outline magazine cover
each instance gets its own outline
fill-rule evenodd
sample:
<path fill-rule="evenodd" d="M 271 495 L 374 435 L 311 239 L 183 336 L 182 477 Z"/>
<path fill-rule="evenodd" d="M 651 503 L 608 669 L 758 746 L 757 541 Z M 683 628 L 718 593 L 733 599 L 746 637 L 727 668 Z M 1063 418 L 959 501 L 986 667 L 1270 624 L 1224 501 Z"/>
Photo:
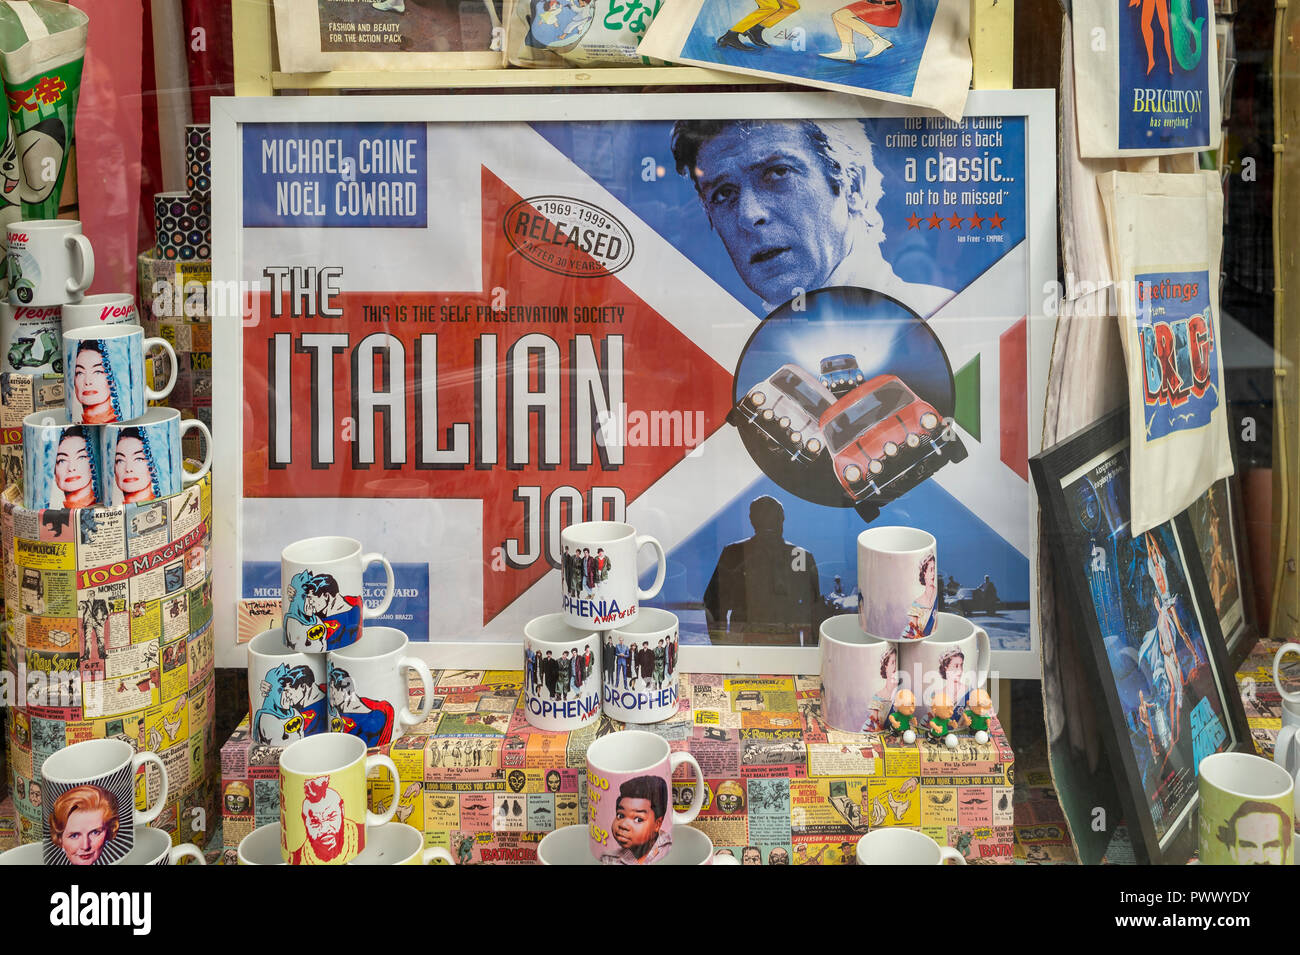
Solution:
<path fill-rule="evenodd" d="M 1050 331 L 1030 321 L 1051 271 L 1051 97 L 1021 92 L 984 96 L 961 123 L 922 114 L 886 118 L 820 94 L 639 97 L 635 121 L 627 97 L 461 98 L 434 123 L 410 101 L 367 100 L 367 120 L 320 114 L 308 122 L 227 122 L 224 144 L 242 196 L 214 269 L 246 295 L 244 323 L 213 323 L 217 343 L 243 371 L 213 409 L 244 409 L 217 421 L 218 438 L 244 450 L 224 461 L 237 549 L 221 564 L 238 569 L 226 595 L 249 615 L 278 597 L 279 551 L 292 540 L 322 533 L 353 535 L 395 565 L 397 625 L 415 640 L 505 651 L 498 665 L 517 665 L 524 623 L 562 606 L 560 529 L 583 519 L 626 520 L 667 550 L 667 580 L 653 602 L 678 615 L 685 666 L 741 665 L 736 649 L 804 649 L 814 670 L 820 620 L 857 609 L 857 534 L 870 525 L 911 525 L 935 534 L 944 605 L 976 616 L 1008 668 L 1035 668 L 1030 561 L 1033 527 L 1026 458 L 1039 431 Z"/>
<path fill-rule="evenodd" d="M 848 4 L 833 0 L 679 0 L 660 11 L 638 49 L 643 55 L 673 62 L 769 77 L 777 80 L 932 108 L 955 120 L 961 116 L 973 73 L 969 42 L 969 4 L 961 0 L 865 0 Z"/>

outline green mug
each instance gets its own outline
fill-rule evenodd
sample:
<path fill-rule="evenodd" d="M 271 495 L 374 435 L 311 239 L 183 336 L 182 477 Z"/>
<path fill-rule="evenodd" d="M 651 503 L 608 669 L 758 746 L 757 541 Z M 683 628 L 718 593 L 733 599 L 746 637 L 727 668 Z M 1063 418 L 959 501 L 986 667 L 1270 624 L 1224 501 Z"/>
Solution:
<path fill-rule="evenodd" d="M 1260 756 L 1232 752 L 1213 754 L 1202 759 L 1198 767 L 1199 815 L 1199 859 L 1202 864 L 1223 865 L 1294 865 L 1294 824 L 1293 809 L 1294 781 L 1284 768 Z"/>

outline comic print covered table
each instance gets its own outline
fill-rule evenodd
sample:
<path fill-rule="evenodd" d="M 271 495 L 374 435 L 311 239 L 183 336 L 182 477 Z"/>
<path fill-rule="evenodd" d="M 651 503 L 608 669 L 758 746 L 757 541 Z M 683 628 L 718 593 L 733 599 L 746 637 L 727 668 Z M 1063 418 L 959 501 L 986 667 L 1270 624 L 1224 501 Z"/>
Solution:
<path fill-rule="evenodd" d="M 876 734 L 846 734 L 828 730 L 822 719 L 818 677 L 682 675 L 682 704 L 674 718 L 648 728 L 666 738 L 674 750 L 688 749 L 702 765 L 708 792 L 695 826 L 710 835 L 717 848 L 762 864 L 851 863 L 857 838 L 878 825 L 917 828 L 962 851 L 970 861 L 1010 861 L 1013 854 L 1013 753 L 996 719 L 987 745 L 963 736 L 956 751 L 923 741 L 910 746 Z M 435 671 L 435 701 L 430 718 L 386 748 L 401 773 L 401 792 L 395 794 L 385 778 L 371 779 L 371 800 L 376 809 L 398 798 L 397 818 L 424 830 L 428 844 L 449 848 L 461 862 L 534 863 L 537 843 L 552 828 L 586 822 L 585 753 L 590 742 L 625 725 L 604 718 L 592 728 L 572 733 L 537 732 L 526 722 L 520 702 L 523 673 L 516 671 Z M 252 742 L 246 720 L 222 749 L 223 841 L 228 862 L 242 837 L 255 827 L 278 820 L 278 749 Z M 693 797 L 691 777 L 681 774 L 674 785 L 674 801 L 684 809 Z"/>

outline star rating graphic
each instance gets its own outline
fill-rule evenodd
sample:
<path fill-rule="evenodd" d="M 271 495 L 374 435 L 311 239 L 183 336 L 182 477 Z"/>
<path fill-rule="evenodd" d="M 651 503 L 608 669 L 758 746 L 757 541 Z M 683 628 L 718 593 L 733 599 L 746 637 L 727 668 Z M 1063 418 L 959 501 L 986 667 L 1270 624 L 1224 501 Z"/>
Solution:
<path fill-rule="evenodd" d="M 982 216 L 977 212 L 967 215 L 957 210 L 948 215 L 940 211 L 933 211 L 929 216 L 920 216 L 914 212 L 905 219 L 909 230 L 922 228 L 923 223 L 928 230 L 941 229 L 946 222 L 949 231 L 972 230 L 1003 230 L 1006 217 L 996 213 L 988 216 Z"/>

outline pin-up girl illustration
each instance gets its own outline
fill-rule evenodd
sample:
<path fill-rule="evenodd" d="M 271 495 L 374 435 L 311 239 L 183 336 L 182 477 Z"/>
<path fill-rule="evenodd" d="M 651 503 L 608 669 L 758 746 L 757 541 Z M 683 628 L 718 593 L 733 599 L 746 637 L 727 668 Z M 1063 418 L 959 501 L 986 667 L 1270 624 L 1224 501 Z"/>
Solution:
<path fill-rule="evenodd" d="M 56 486 L 63 495 L 63 508 L 89 507 L 95 503 L 94 450 L 86 430 L 78 425 L 65 429 L 56 448 L 54 472 Z"/>
<path fill-rule="evenodd" d="M 157 485 L 157 471 L 150 450 L 143 434 L 139 428 L 129 427 L 121 431 L 117 440 L 112 464 L 115 490 L 114 497 L 119 498 L 121 503 L 138 503 L 154 499 Z"/>
<path fill-rule="evenodd" d="M 908 622 L 902 636 L 907 639 L 919 639 L 928 635 L 932 630 L 935 621 L 936 605 L 938 589 L 937 582 L 937 563 L 934 555 L 928 555 L 921 563 L 918 574 L 919 582 L 922 586 L 922 591 L 913 601 L 908 611 Z"/>
<path fill-rule="evenodd" d="M 74 397 L 82 408 L 82 422 L 88 424 L 103 424 L 121 420 L 120 404 L 108 357 L 101 348 L 101 342 L 89 340 L 79 344 L 74 361 L 73 383 Z"/>

